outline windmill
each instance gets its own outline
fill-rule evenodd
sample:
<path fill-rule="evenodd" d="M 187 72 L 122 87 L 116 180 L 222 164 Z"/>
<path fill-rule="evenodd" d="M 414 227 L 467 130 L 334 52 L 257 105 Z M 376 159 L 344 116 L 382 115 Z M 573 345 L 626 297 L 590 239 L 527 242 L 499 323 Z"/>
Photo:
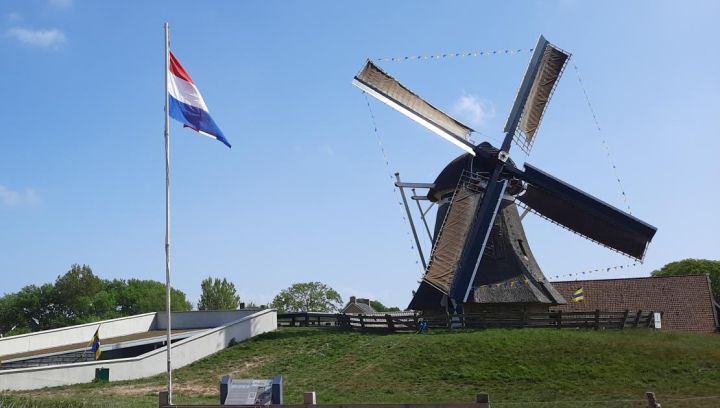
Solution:
<path fill-rule="evenodd" d="M 571 55 L 540 37 L 531 58 L 505 126 L 503 143 L 498 149 L 486 141 L 476 145 L 469 141 L 472 129 L 428 103 L 369 61 L 353 80 L 354 85 L 465 151 L 445 167 L 431 184 L 397 182 L 398 187 L 428 188 L 427 197 L 414 196 L 415 199 L 426 199 L 438 205 L 430 258 L 425 269 L 425 274 L 409 306 L 416 310 L 442 310 L 455 314 L 474 305 L 521 305 L 525 307 L 545 307 L 566 302 L 545 277 L 528 246 L 521 220 L 530 210 L 554 223 L 601 245 L 641 261 L 655 233 L 656 228 L 574 187 L 527 163 L 521 169 L 510 159 L 509 152 L 513 142 L 526 153 L 530 152 L 549 101 Z M 526 209 L 521 216 L 518 206 Z"/>

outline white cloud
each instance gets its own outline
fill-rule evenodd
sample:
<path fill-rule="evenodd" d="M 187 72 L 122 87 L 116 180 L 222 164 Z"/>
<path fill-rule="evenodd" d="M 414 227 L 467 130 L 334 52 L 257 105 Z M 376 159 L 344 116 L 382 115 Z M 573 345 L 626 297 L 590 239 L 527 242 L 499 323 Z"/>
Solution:
<path fill-rule="evenodd" d="M 23 44 L 41 47 L 57 47 L 66 43 L 66 39 L 65 34 L 61 31 L 56 29 L 42 30 L 34 30 L 22 28 L 12 28 L 6 31 L 6 35 L 15 39 Z"/>
<path fill-rule="evenodd" d="M 469 124 L 475 127 L 482 127 L 487 121 L 495 116 L 495 107 L 491 102 L 483 100 L 475 95 L 462 95 L 456 102 L 453 107 L 454 112 Z"/>
<path fill-rule="evenodd" d="M 74 1 L 72 0 L 48 0 L 48 3 L 52 6 L 59 8 L 69 8 L 73 6 Z"/>
<path fill-rule="evenodd" d="M 40 199 L 37 193 L 32 189 L 28 188 L 21 192 L 12 190 L 4 186 L 0 185 L 0 204 L 6 207 L 29 206 L 39 205 Z"/>
<path fill-rule="evenodd" d="M 23 20 L 23 18 L 21 14 L 17 12 L 11 12 L 6 14 L 5 15 L 5 19 L 10 22 L 18 22 Z"/>

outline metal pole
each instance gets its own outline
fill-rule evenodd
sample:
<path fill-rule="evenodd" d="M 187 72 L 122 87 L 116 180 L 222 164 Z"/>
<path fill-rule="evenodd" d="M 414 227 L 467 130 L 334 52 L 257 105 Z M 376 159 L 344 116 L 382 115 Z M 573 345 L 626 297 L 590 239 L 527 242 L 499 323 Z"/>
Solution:
<path fill-rule="evenodd" d="M 166 303 L 167 325 L 166 337 L 167 357 L 167 380 L 168 402 L 172 405 L 172 375 L 171 352 L 171 291 L 170 268 L 170 144 L 169 121 L 169 101 L 168 86 L 169 64 L 169 25 L 166 21 L 164 25 L 165 41 L 165 130 L 164 134 L 165 148 L 165 165 L 166 175 L 165 208 L 166 212 L 165 217 L 165 255 L 166 277 Z"/>
<path fill-rule="evenodd" d="M 419 255 L 424 269 L 427 269 L 427 267 L 416 230 L 414 224 L 409 208 L 406 197 L 402 186 L 397 186 L 399 187 L 404 205 L 408 218 Z M 399 172 L 395 172 L 396 179 L 398 184 L 400 184 L 400 179 Z"/>
<path fill-rule="evenodd" d="M 416 203 L 418 207 L 421 219 L 423 222 L 427 232 L 430 241 L 431 243 L 433 239 L 426 220 L 425 215 L 418 200 L 416 200 Z M 412 189 L 413 195 L 417 195 L 416 194 L 415 188 Z"/>
<path fill-rule="evenodd" d="M 530 212 L 530 208 L 528 207 L 527 207 L 520 216 L 520 220 L 523 220 L 526 215 Z"/>
<path fill-rule="evenodd" d="M 423 216 L 426 216 L 429 211 L 435 204 L 435 202 L 431 202 L 430 206 L 423 212 Z"/>

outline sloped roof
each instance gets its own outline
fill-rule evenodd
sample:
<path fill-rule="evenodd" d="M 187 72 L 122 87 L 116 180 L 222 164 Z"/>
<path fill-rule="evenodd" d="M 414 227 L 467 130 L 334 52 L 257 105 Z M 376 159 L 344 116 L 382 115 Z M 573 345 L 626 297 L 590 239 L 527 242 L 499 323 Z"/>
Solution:
<path fill-rule="evenodd" d="M 355 303 L 349 303 L 342 309 L 342 313 L 351 313 L 366 314 L 370 314 L 377 313 L 369 304 L 360 302 L 361 298 Z"/>
<path fill-rule="evenodd" d="M 564 311 L 587 311 L 599 309 L 605 311 L 650 311 L 663 313 L 662 322 L 662 329 L 702 332 L 714 332 L 718 326 L 718 319 L 714 306 L 709 278 L 706 274 L 692 276 L 675 276 L 573 281 L 551 282 L 557 291 L 568 300 L 567 304 L 553 307 Z M 580 302 L 571 301 L 572 295 L 579 288 L 583 288 L 584 300 Z"/>

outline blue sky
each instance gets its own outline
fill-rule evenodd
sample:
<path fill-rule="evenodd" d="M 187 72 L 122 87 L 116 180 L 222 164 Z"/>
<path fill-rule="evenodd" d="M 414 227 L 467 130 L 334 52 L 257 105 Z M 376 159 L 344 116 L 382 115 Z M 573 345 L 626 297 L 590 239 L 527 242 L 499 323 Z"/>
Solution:
<path fill-rule="evenodd" d="M 51 281 L 75 263 L 87 263 L 102 278 L 136 278 L 164 280 L 163 21 L 171 24 L 172 49 L 195 81 L 233 149 L 172 124 L 172 256 L 174 284 L 196 302 L 203 277 L 226 277 L 235 283 L 244 300 L 263 303 L 294 282 L 317 280 L 330 284 L 344 295 L 370 296 L 390 305 L 406 306 L 422 273 L 388 175 L 398 169 L 407 181 L 428 182 L 460 151 L 382 104 L 370 101 L 391 166 L 385 166 L 363 94 L 349 83 L 367 58 L 474 51 L 532 48 L 540 33 L 573 55 L 603 131 L 596 131 L 573 66 L 566 71 L 545 117 L 534 149 L 527 159 L 516 148 L 510 152 L 516 162 L 526 161 L 621 208 L 625 205 L 610 165 L 615 163 L 634 214 L 659 228 L 644 265 L 588 275 L 593 278 L 643 276 L 668 262 L 689 257 L 718 259 L 720 216 L 717 210 L 720 136 L 716 122 L 720 112 L 720 5 L 715 2 L 618 2 L 547 1 L 505 2 L 336 1 L 96 2 L 73 0 L 10 1 L 0 3 L 0 110 L 3 124 L 0 144 L 0 294 Z M 521 54 L 379 64 L 437 106 L 478 128 L 475 140 L 497 141 L 530 54 Z M 628 259 L 530 215 L 524 221 L 532 250 L 547 276 L 631 263 Z M 611 153 L 609 161 L 601 140 L 606 141 Z"/>

